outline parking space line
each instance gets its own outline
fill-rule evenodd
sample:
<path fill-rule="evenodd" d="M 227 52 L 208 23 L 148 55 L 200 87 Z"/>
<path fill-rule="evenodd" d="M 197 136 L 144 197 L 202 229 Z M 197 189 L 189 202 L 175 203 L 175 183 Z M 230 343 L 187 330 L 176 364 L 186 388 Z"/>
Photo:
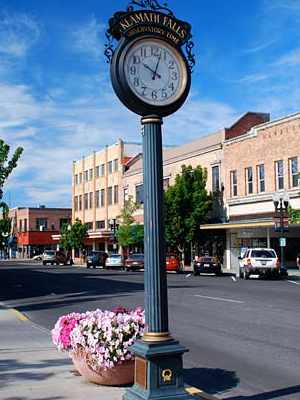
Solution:
<path fill-rule="evenodd" d="M 243 304 L 245 302 L 243 301 L 238 300 L 223 298 L 217 297 L 213 297 L 201 295 L 193 295 L 196 297 L 204 298 L 206 299 L 219 301 L 228 302 Z"/>

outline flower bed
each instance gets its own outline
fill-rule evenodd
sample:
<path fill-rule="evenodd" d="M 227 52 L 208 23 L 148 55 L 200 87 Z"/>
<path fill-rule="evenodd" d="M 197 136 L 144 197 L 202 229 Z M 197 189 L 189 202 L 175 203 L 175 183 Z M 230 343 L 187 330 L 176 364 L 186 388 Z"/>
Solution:
<path fill-rule="evenodd" d="M 71 313 L 63 316 L 58 319 L 52 332 L 52 340 L 59 350 L 75 355 L 83 354 L 89 368 L 95 372 L 111 369 L 128 361 L 133 360 L 134 356 L 130 349 L 135 340 L 141 338 L 144 332 L 145 325 L 144 312 L 141 308 L 130 310 L 120 307 L 112 311 L 103 310 L 88 311 L 84 313 Z"/>

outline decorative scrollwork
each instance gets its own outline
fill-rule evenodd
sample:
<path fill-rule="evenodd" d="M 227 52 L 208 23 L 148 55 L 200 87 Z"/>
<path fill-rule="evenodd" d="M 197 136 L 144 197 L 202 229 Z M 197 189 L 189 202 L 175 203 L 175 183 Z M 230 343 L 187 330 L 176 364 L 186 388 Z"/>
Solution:
<path fill-rule="evenodd" d="M 127 8 L 127 11 L 132 11 L 134 10 L 134 6 L 146 9 L 150 9 L 156 11 L 161 11 L 166 13 L 171 16 L 174 16 L 173 12 L 168 8 L 168 6 L 167 2 L 164 2 L 161 6 L 157 0 L 131 0 Z"/>
<path fill-rule="evenodd" d="M 107 30 L 105 34 L 107 41 L 104 45 L 104 55 L 106 58 L 106 62 L 109 63 L 111 62 L 112 57 L 114 53 L 114 40 L 109 30 Z"/>
<path fill-rule="evenodd" d="M 195 55 L 192 50 L 194 48 L 194 44 L 190 37 L 190 39 L 186 42 L 185 47 L 185 48 L 188 64 L 191 72 L 193 72 L 194 67 L 196 62 L 195 59 Z"/>

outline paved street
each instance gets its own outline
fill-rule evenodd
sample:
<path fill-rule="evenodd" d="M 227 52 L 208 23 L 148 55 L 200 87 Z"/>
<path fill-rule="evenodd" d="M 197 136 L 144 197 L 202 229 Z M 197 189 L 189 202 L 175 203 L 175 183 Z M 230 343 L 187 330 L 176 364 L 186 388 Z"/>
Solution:
<path fill-rule="evenodd" d="M 180 275 L 168 274 L 169 291 L 170 331 L 191 350 L 185 357 L 186 382 L 224 399 L 239 400 L 300 399 L 300 343 L 299 339 L 300 325 L 300 277 L 292 277 L 287 281 L 271 281 L 252 279 L 248 281 L 233 281 L 230 276 L 217 277 L 211 276 L 192 277 L 187 274 Z M 0 265 L 0 301 L 21 311 L 35 323 L 49 330 L 61 314 L 73 311 L 84 311 L 99 308 L 109 308 L 121 304 L 127 306 L 143 305 L 143 272 L 126 273 L 119 271 L 88 270 L 78 267 L 46 267 L 36 264 L 7 263 L 2 261 Z"/>

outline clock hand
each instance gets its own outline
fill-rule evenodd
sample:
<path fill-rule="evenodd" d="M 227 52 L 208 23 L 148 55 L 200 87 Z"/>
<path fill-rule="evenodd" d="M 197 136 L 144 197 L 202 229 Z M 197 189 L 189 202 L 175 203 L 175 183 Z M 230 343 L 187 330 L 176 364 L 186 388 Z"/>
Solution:
<path fill-rule="evenodd" d="M 160 79 L 161 77 L 161 75 L 156 72 L 146 64 L 143 63 L 143 66 L 149 70 Z"/>
<path fill-rule="evenodd" d="M 157 73 L 158 65 L 159 65 L 162 53 L 160 53 L 156 66 L 155 70 L 152 77 L 152 80 L 155 80 L 155 75 L 157 75 Z"/>

